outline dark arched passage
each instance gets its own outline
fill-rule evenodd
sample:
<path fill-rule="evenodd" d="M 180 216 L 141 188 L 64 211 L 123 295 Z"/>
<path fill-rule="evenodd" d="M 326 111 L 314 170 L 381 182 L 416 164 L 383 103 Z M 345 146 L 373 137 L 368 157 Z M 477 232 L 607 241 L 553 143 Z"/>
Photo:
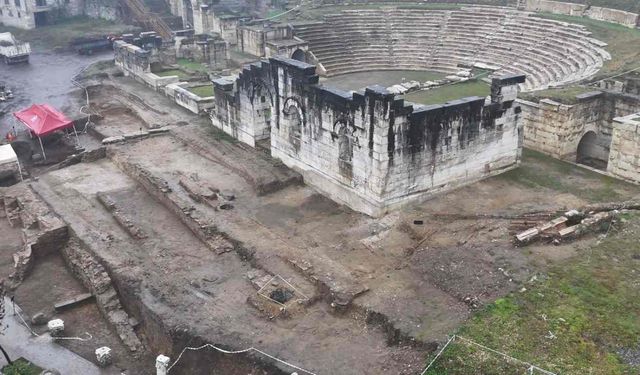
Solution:
<path fill-rule="evenodd" d="M 300 49 L 296 49 L 293 53 L 291 57 L 293 58 L 291 59 L 297 60 L 303 62 L 307 62 L 306 59 L 306 52 Z"/>
<path fill-rule="evenodd" d="M 593 131 L 588 131 L 583 136 L 578 144 L 576 160 L 579 163 L 587 165 L 596 168 L 606 170 L 609 156 L 609 145 Z"/>

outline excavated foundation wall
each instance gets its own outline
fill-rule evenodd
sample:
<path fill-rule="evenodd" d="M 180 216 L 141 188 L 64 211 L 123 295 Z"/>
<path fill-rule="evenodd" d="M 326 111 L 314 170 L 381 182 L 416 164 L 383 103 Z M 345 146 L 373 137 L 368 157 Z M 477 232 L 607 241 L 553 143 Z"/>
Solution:
<path fill-rule="evenodd" d="M 276 57 L 245 67 L 236 82 L 226 79 L 214 80 L 216 109 L 212 115 L 212 124 L 251 146 L 263 139 L 270 139 L 271 154 L 289 166 L 302 172 L 306 181 L 340 203 L 373 216 L 380 216 L 389 210 L 449 189 L 501 172 L 518 165 L 522 146 L 522 132 L 519 124 L 520 108 L 515 102 L 518 84 L 524 82 L 525 76 L 510 76 L 494 79 L 490 98 L 471 97 L 436 105 L 426 106 L 408 103 L 379 86 L 368 87 L 364 92 L 349 93 L 319 85 L 315 66 L 283 57 Z"/>
<path fill-rule="evenodd" d="M 22 227 L 25 246 L 23 250 L 14 255 L 15 263 L 15 269 L 10 278 L 14 286 L 21 282 L 29 273 L 36 258 L 55 253 L 60 254 L 75 277 L 95 296 L 98 307 L 104 317 L 114 329 L 126 347 L 136 355 L 142 354 L 144 347 L 131 326 L 129 316 L 120 303 L 119 295 L 114 288 L 110 276 L 99 262 L 87 249 L 75 235 L 72 229 L 50 209 L 48 205 L 37 195 L 37 187 L 22 183 L 7 189 L 0 190 L 0 208 L 4 209 L 7 218 L 12 226 Z"/>

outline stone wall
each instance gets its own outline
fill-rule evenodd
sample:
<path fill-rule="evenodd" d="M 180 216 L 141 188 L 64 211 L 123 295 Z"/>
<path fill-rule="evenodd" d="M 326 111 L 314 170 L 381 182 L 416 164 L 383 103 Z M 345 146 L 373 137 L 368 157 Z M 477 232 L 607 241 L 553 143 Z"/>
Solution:
<path fill-rule="evenodd" d="M 574 160 L 579 142 L 586 132 L 594 131 L 603 144 L 609 144 L 611 139 L 611 128 L 605 121 L 609 116 L 609 108 L 603 92 L 597 91 L 581 95 L 575 104 L 569 105 L 560 103 L 549 99 L 542 99 L 537 103 L 525 101 L 520 101 L 523 113 L 524 137 L 524 143 L 525 147 L 540 151 L 557 158 Z"/>
<path fill-rule="evenodd" d="M 613 134 L 608 166 L 607 171 L 614 176 L 628 180 L 636 183 L 640 183 L 640 112 L 628 116 L 615 118 L 613 121 Z"/>
<path fill-rule="evenodd" d="M 207 64 L 212 69 L 223 69 L 227 68 L 230 60 L 229 48 L 229 44 L 225 41 L 219 38 L 214 38 L 203 34 L 192 37 L 175 37 L 175 54 L 177 58 L 186 58 L 198 62 Z"/>
<path fill-rule="evenodd" d="M 23 29 L 32 29 L 36 27 L 36 13 L 42 13 L 43 20 L 41 22 L 48 23 L 52 23 L 61 17 L 75 16 L 84 14 L 84 0 L 71 0 L 67 1 L 59 0 L 44 0 L 39 4 L 34 0 L 8 0 L 0 2 L 0 24 Z"/>
<path fill-rule="evenodd" d="M 84 14 L 90 17 L 95 18 L 100 18 L 108 20 L 113 21 L 121 20 L 123 16 L 124 12 L 122 3 L 117 0 L 85 0 Z"/>
<path fill-rule="evenodd" d="M 619 24 L 633 28 L 638 27 L 640 23 L 640 17 L 638 14 L 615 9 L 606 8 L 587 5 L 546 0 L 527 0 L 525 9 L 530 11 L 541 12 L 591 18 L 591 19 Z"/>
<path fill-rule="evenodd" d="M 507 76 L 493 80 L 491 99 L 476 97 L 466 98 L 439 105 L 425 106 L 407 103 L 377 85 L 358 93 L 348 93 L 318 85 L 315 66 L 283 57 L 277 57 L 247 66 L 236 81 L 225 79 L 215 81 L 216 108 L 212 115 L 213 124 L 249 145 L 269 137 L 272 155 L 303 174 L 306 181 L 333 199 L 354 209 L 375 216 L 381 215 L 391 209 L 514 167 L 519 163 L 522 144 L 522 132 L 519 124 L 520 108 L 515 102 L 518 84 L 524 82 L 525 76 Z"/>
<path fill-rule="evenodd" d="M 293 30 L 289 25 L 281 24 L 270 24 L 266 25 L 248 25 L 238 27 L 238 47 L 242 52 L 261 57 L 268 57 L 279 54 L 281 48 L 285 53 L 288 52 L 287 46 L 292 47 L 294 51 L 297 45 L 301 45 L 306 51 L 307 43 L 300 39 L 296 38 L 294 40 Z"/>
<path fill-rule="evenodd" d="M 173 100 L 179 105 L 194 113 L 199 114 L 204 113 L 214 106 L 214 97 L 201 97 L 188 90 L 188 83 L 183 82 L 169 84 L 165 88 L 165 94 Z"/>
<path fill-rule="evenodd" d="M 239 22 L 239 17 L 234 16 L 214 15 L 213 31 L 217 33 L 226 41 L 231 45 L 237 45 L 237 30 Z"/>
<path fill-rule="evenodd" d="M 615 145 L 612 141 L 613 126 L 613 118 L 624 116 L 640 111 L 640 99 L 636 96 L 610 92 L 596 91 L 576 96 L 574 104 L 564 104 L 548 99 L 542 99 L 537 103 L 520 100 L 523 112 L 524 140 L 525 147 L 540 151 L 557 158 L 575 161 L 580 142 L 587 133 L 594 132 L 597 140 L 591 146 L 591 152 L 594 157 L 605 162 L 610 159 L 610 152 L 614 152 Z"/>
<path fill-rule="evenodd" d="M 45 0 L 41 1 L 31 0 L 8 0 L 0 2 L 0 24 L 23 29 L 33 29 L 39 26 L 54 23 L 60 18 L 84 15 L 94 18 L 101 18 L 114 21 L 121 20 L 124 15 L 124 10 L 118 0 Z M 36 14 L 40 14 L 41 18 L 38 25 L 36 21 Z"/>
<path fill-rule="evenodd" d="M 152 52 L 143 49 L 137 46 L 121 41 L 116 41 L 113 46 L 114 50 L 114 61 L 116 66 L 122 70 L 125 76 L 129 76 L 142 83 L 147 85 L 155 90 L 161 90 L 169 84 L 179 82 L 178 76 L 167 76 L 161 77 L 151 72 L 151 62 Z"/>

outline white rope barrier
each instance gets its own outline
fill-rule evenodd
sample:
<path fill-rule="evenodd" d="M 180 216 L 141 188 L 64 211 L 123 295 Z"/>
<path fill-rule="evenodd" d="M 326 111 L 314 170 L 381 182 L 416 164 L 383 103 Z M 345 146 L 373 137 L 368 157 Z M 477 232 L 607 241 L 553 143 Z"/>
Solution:
<path fill-rule="evenodd" d="M 527 367 L 527 371 L 532 374 L 534 370 L 538 371 L 546 375 L 557 375 L 557 374 L 543 369 L 537 366 L 527 362 L 518 359 L 511 356 L 507 354 L 488 347 L 471 340 L 458 335 L 453 335 L 422 372 L 421 375 L 425 375 L 429 369 L 433 366 L 436 361 L 443 353 L 449 345 L 457 339 L 478 347 L 482 349 L 490 352 L 500 356 L 510 361 L 523 365 Z"/>
<path fill-rule="evenodd" d="M 317 375 L 314 373 L 285 361 L 278 358 L 253 347 L 246 349 L 234 351 L 226 350 L 215 346 L 211 344 L 205 344 L 199 347 L 185 347 L 180 354 L 174 363 L 168 368 L 167 372 L 169 372 L 180 360 L 183 355 L 187 350 L 196 351 L 209 347 L 215 350 L 224 354 L 244 354 L 253 351 L 294 369 L 310 375 Z"/>
<path fill-rule="evenodd" d="M 454 335 L 453 335 L 433 359 L 422 372 L 421 375 L 425 375 L 427 371 L 431 368 L 436 361 L 450 344 L 455 340 L 456 336 Z"/>
<path fill-rule="evenodd" d="M 13 304 L 13 306 L 14 314 L 18 316 L 22 322 L 25 327 L 29 330 L 32 335 L 36 337 L 40 337 L 40 335 L 33 330 L 30 326 L 25 320 L 20 312 L 20 307 L 16 308 L 15 304 Z M 53 339 L 58 340 L 69 340 L 88 341 L 92 339 L 92 335 L 87 332 L 85 332 L 86 338 L 76 337 L 56 337 L 52 336 Z"/>

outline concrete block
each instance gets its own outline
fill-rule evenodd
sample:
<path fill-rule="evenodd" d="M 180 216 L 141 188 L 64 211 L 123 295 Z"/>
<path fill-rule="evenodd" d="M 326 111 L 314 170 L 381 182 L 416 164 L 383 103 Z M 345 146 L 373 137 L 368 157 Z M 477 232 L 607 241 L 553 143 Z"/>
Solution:
<path fill-rule="evenodd" d="M 167 375 L 168 371 L 168 368 L 170 364 L 170 358 L 161 354 L 157 356 L 156 361 L 156 371 L 157 369 L 156 375 Z"/>
<path fill-rule="evenodd" d="M 52 337 L 60 336 L 64 330 L 64 321 L 60 319 L 56 319 L 52 320 L 47 323 L 47 327 L 49 332 Z"/>
<path fill-rule="evenodd" d="M 108 347 L 104 346 L 104 347 L 97 348 L 95 351 L 96 359 L 98 363 L 101 367 L 105 367 L 111 364 L 113 359 L 112 356 L 112 350 Z"/>

